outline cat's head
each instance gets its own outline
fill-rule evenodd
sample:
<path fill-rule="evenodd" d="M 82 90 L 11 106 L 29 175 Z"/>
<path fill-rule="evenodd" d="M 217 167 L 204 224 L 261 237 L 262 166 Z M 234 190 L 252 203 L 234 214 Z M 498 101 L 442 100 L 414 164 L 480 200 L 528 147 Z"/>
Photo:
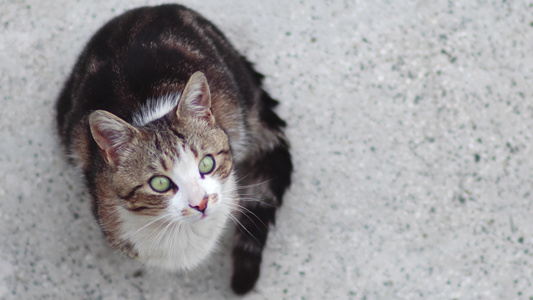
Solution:
<path fill-rule="evenodd" d="M 178 222 L 193 223 L 209 217 L 223 206 L 229 206 L 228 198 L 234 197 L 234 183 L 232 177 L 232 157 L 227 135 L 217 124 L 211 110 L 211 98 L 208 84 L 204 75 L 199 72 L 192 75 L 181 95 L 178 104 L 160 117 L 139 126 L 134 126 L 106 111 L 95 111 L 90 115 L 89 122 L 92 136 L 96 142 L 105 161 L 104 168 L 108 178 L 105 184 L 110 193 L 114 193 L 123 208 L 134 215 L 156 217 L 163 221 L 169 220 Z"/>

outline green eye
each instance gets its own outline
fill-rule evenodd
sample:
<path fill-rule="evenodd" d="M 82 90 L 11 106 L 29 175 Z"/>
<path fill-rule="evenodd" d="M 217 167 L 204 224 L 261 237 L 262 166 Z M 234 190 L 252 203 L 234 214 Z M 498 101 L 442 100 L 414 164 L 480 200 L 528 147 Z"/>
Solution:
<path fill-rule="evenodd" d="M 200 161 L 199 166 L 199 170 L 202 175 L 204 175 L 208 174 L 213 171 L 215 166 L 215 162 L 214 158 L 210 155 L 209 155 L 207 156 L 206 156 Z"/>
<path fill-rule="evenodd" d="M 166 192 L 171 189 L 172 185 L 172 183 L 170 179 L 164 176 L 156 176 L 151 179 L 149 183 L 152 189 L 157 192 L 162 193 Z"/>

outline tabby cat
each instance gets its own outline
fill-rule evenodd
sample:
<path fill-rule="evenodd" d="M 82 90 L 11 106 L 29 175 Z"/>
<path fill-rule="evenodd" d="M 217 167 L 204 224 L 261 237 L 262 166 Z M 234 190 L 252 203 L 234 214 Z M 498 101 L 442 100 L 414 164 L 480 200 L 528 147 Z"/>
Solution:
<path fill-rule="evenodd" d="M 211 23 L 195 12 L 178 4 L 133 9 L 111 20 L 94 35 L 81 54 L 57 101 L 57 122 L 59 134 L 72 163 L 81 169 L 92 200 L 92 211 L 111 247 L 148 265 L 173 270 L 195 268 L 210 254 L 230 219 L 237 225 L 233 251 L 234 268 L 231 285 L 236 294 L 245 294 L 253 288 L 258 278 L 269 225 L 274 223 L 276 210 L 281 204 L 283 196 L 291 181 L 292 165 L 288 142 L 283 132 L 286 123 L 272 110 L 278 104 L 261 87 L 262 77 L 230 44 L 221 32 Z"/>

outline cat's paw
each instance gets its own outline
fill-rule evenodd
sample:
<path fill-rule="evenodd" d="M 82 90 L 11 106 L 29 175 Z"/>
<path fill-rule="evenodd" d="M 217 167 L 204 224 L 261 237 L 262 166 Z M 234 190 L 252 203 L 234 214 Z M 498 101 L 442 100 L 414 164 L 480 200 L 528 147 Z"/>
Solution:
<path fill-rule="evenodd" d="M 240 257 L 239 258 L 235 257 L 234 266 L 234 272 L 232 277 L 231 284 L 232 289 L 235 293 L 239 295 L 243 295 L 247 293 L 252 290 L 256 283 L 258 279 L 260 271 L 260 265 L 261 259 L 258 260 L 257 258 L 248 256 Z"/>

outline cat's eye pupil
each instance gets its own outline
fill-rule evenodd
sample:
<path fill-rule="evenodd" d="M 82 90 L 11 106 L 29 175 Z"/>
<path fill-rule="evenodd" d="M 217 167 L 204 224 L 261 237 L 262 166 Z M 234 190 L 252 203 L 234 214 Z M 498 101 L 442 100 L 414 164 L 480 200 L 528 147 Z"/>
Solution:
<path fill-rule="evenodd" d="M 164 176 L 155 176 L 149 182 L 151 187 L 154 191 L 162 193 L 166 192 L 171 189 L 172 185 L 170 179 Z"/>
<path fill-rule="evenodd" d="M 200 161 L 199 167 L 199 170 L 202 175 L 205 175 L 211 173 L 214 169 L 215 165 L 215 161 L 213 157 L 210 155 L 206 156 Z"/>

